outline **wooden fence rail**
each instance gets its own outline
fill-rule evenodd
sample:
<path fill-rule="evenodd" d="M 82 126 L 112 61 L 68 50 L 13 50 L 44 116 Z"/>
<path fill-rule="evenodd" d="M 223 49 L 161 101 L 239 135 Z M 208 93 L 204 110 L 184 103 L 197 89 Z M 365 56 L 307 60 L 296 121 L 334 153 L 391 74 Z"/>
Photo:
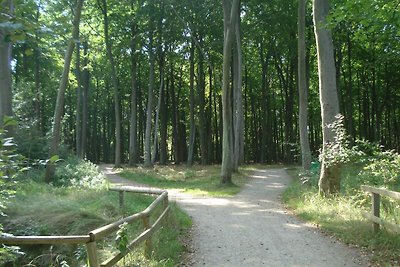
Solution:
<path fill-rule="evenodd" d="M 373 222 L 373 226 L 374 232 L 378 232 L 381 225 L 393 232 L 400 234 L 400 226 L 396 224 L 387 221 L 380 218 L 380 208 L 381 196 L 384 196 L 392 198 L 396 200 L 400 200 L 400 193 L 398 192 L 388 190 L 364 185 L 360 187 L 363 190 L 371 193 L 372 201 L 372 214 L 365 212 L 362 213 L 364 217 Z"/>
<path fill-rule="evenodd" d="M 159 195 L 145 210 L 96 229 L 92 231 L 87 235 L 65 236 L 0 236 L 0 243 L 7 245 L 28 245 L 51 244 L 85 244 L 86 248 L 90 267 L 106 267 L 114 265 L 126 255 L 141 243 L 145 241 L 145 255 L 148 256 L 151 254 L 152 246 L 151 238 L 161 224 L 165 219 L 169 211 L 168 196 L 167 191 L 157 189 L 128 186 L 117 186 L 109 188 L 110 190 L 119 192 L 119 204 L 122 209 L 124 206 L 124 195 L 126 192 L 135 193 Z M 137 236 L 127 247 L 125 252 L 119 252 L 100 264 L 97 253 L 97 242 L 102 240 L 114 232 L 116 232 L 121 224 L 126 223 L 130 224 L 139 220 L 143 221 L 144 231 Z M 153 224 L 150 224 L 150 216 L 162 202 L 162 214 L 157 218 Z"/>

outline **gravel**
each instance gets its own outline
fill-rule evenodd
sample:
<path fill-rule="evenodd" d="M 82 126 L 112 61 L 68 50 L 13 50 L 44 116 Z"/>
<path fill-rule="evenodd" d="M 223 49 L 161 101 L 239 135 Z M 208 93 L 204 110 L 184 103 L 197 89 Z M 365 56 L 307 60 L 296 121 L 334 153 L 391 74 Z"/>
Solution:
<path fill-rule="evenodd" d="M 189 252 L 182 266 L 238 267 L 249 266 L 325 266 L 370 266 L 367 258 L 360 250 L 343 244 L 334 238 L 323 234 L 314 226 L 301 221 L 287 211 L 281 203 L 280 196 L 291 179 L 286 173 L 284 169 L 269 169 L 255 171 L 242 191 L 234 197 L 228 198 L 197 197 L 169 190 L 170 201 L 175 201 L 192 217 L 194 226 L 191 234 L 192 242 L 188 248 Z M 113 183 L 131 183 L 111 171 L 107 166 L 100 166 Z"/>

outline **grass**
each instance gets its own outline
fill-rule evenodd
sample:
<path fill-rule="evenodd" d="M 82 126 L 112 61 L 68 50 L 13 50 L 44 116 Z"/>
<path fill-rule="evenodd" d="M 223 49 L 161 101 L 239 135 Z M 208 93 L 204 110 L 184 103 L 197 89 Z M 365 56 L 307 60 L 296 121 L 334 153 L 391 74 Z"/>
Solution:
<path fill-rule="evenodd" d="M 383 230 L 376 234 L 373 233 L 371 223 L 362 217 L 361 210 L 366 210 L 370 212 L 370 196 L 359 191 L 359 186 L 357 180 L 357 166 L 347 166 L 344 170 L 342 176 L 343 193 L 339 196 L 328 198 L 319 196 L 316 186 L 303 186 L 297 178 L 285 192 L 283 198 L 288 207 L 294 210 L 299 217 L 314 224 L 319 228 L 324 231 L 335 236 L 345 243 L 363 248 L 372 256 L 371 259 L 374 263 L 380 266 L 398 266 L 400 263 L 400 236 Z M 392 219 L 398 215 L 387 212 L 383 215 L 388 219 Z M 293 176 L 298 177 L 299 170 L 290 170 L 289 173 Z"/>
<path fill-rule="evenodd" d="M 181 191 L 196 195 L 201 195 L 225 197 L 232 196 L 236 194 L 240 191 L 242 186 L 246 183 L 247 177 L 246 173 L 261 166 L 250 165 L 241 168 L 239 173 L 234 173 L 232 178 L 233 184 L 229 185 L 222 185 L 220 182 L 220 165 L 212 165 L 204 166 L 196 165 L 190 168 L 183 165 L 170 165 L 168 166 L 156 166 L 152 169 L 148 169 L 140 167 L 132 169 L 132 168 L 125 169 L 119 174 L 123 177 L 139 183 L 161 188 L 170 189 L 177 189 Z"/>
<path fill-rule="evenodd" d="M 33 182 L 23 182 L 18 185 L 17 193 L 7 206 L 6 212 L 8 216 L 1 219 L 5 232 L 17 235 L 78 235 L 85 234 L 103 225 L 124 217 L 128 213 L 122 214 L 119 208 L 118 193 L 106 190 L 82 189 L 67 187 L 57 188 L 45 184 Z M 154 237 L 154 252 L 150 260 L 143 258 L 142 248 L 138 249 L 125 259 L 121 266 L 135 266 L 134 263 L 140 266 L 174 266 L 179 262 L 179 258 L 185 249 L 180 239 L 191 224 L 191 219 L 177 207 L 173 205 L 167 221 Z M 86 252 L 84 246 L 36 246 L 32 247 L 21 247 L 26 254 L 14 262 L 14 266 L 21 266 L 27 264 L 31 266 L 83 266 L 86 260 Z M 136 194 L 125 194 L 125 210 L 132 214 L 145 209 L 152 201 L 152 197 Z M 115 235 L 111 235 L 108 239 L 98 244 L 101 260 L 116 251 L 115 240 Z M 128 235 L 131 240 L 142 231 L 143 227 L 139 222 L 129 227 Z M 63 260 L 68 265 L 62 265 Z M 150 218 L 153 222 L 156 218 Z"/>

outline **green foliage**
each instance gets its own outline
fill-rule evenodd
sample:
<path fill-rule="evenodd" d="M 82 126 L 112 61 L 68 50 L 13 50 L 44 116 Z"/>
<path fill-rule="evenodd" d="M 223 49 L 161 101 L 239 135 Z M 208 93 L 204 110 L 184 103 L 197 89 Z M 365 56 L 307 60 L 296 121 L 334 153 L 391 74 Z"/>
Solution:
<path fill-rule="evenodd" d="M 395 190 L 400 190 L 400 156 L 398 152 L 392 151 L 380 151 L 374 150 L 373 155 L 368 157 L 368 160 L 363 160 L 365 161 L 365 165 L 362 170 L 359 174 L 359 179 L 365 184 L 380 186 Z M 370 145 L 369 148 L 374 148 L 374 145 Z"/>
<path fill-rule="evenodd" d="M 74 156 L 69 156 L 66 160 L 62 162 L 57 166 L 55 175 L 54 184 L 56 186 L 69 186 L 79 188 L 97 188 L 99 189 L 107 187 L 107 183 L 104 175 L 99 171 L 97 166 L 89 161 L 83 160 L 78 158 Z M 58 157 L 49 160 L 57 161 Z"/>
<path fill-rule="evenodd" d="M 333 234 L 346 242 L 366 247 L 373 252 L 373 259 L 380 264 L 396 264 L 396 260 L 400 255 L 400 241 L 399 237 L 390 233 L 383 231 L 376 235 L 371 231 L 371 223 L 362 218 L 361 209 L 370 210 L 371 203 L 370 196 L 361 190 L 360 186 L 366 184 L 378 187 L 383 187 L 400 192 L 400 155 L 393 151 L 383 151 L 381 146 L 362 140 L 357 140 L 352 148 L 345 147 L 346 151 L 338 154 L 344 155 L 345 161 L 332 158 L 337 162 L 348 163 L 343 165 L 341 190 L 342 195 L 327 199 L 318 195 L 317 184 L 319 174 L 311 172 L 306 175 L 294 171 L 290 174 L 306 178 L 311 187 L 304 187 L 299 181 L 295 181 L 286 191 L 284 195 L 285 202 L 296 211 L 299 216 L 316 224 L 324 230 Z M 394 223 L 400 223 L 400 204 L 392 199 L 384 197 L 381 200 L 381 217 Z"/>
<path fill-rule="evenodd" d="M 22 161 L 22 157 L 18 154 L 15 153 L 15 146 L 13 138 L 5 138 L 4 135 L 5 131 L 2 129 L 0 129 L 0 217 L 6 217 L 5 210 L 10 199 L 15 193 L 15 186 L 16 186 L 14 178 L 16 174 L 22 169 L 21 165 Z M 22 255 L 22 253 L 19 249 L 19 247 L 14 247 L 2 246 L 0 249 L 0 265 L 4 264 L 4 263 L 14 259 L 19 255 Z M 11 119 L 6 118 L 4 126 L 6 127 L 15 123 L 15 121 Z M 3 226 L 0 221 L 0 234 L 5 234 L 3 231 Z"/>
<path fill-rule="evenodd" d="M 116 247 L 119 251 L 123 253 L 127 251 L 127 247 L 129 243 L 128 238 L 128 231 L 127 227 L 128 223 L 126 222 L 120 225 L 119 224 L 119 229 L 116 234 L 116 240 L 115 238 Z"/>
<path fill-rule="evenodd" d="M 349 162 L 351 157 L 351 150 L 349 144 L 349 138 L 346 133 L 344 125 L 344 119 L 343 115 L 339 114 L 335 116 L 336 120 L 331 124 L 326 125 L 326 127 L 331 129 L 334 133 L 334 141 L 330 143 L 324 145 L 324 148 L 320 154 L 319 158 L 321 162 L 322 162 L 327 166 L 331 166 L 343 164 Z"/>
<path fill-rule="evenodd" d="M 72 187 L 68 187 L 56 188 L 50 185 L 39 183 L 26 181 L 19 183 L 17 193 L 10 203 L 7 210 L 8 216 L 2 219 L 5 229 L 10 233 L 17 235 L 75 235 L 86 234 L 92 230 L 111 222 L 121 218 L 117 193 L 111 191 L 86 189 L 82 190 Z M 24 247 L 25 256 L 20 258 L 16 263 L 31 262 L 39 266 L 46 266 L 50 262 L 54 262 L 56 257 L 60 258 L 59 263 L 63 260 L 67 260 L 71 266 L 82 266 L 78 262 L 83 260 L 86 261 L 85 254 L 86 256 L 85 248 L 73 246 L 40 246 L 36 247 Z M 130 194 L 126 196 L 126 209 L 133 214 L 146 208 L 153 199 L 149 197 Z"/>
<path fill-rule="evenodd" d="M 152 197 L 135 194 L 125 194 L 125 208 L 123 212 L 120 210 L 118 193 L 97 188 L 92 189 L 72 186 L 57 187 L 39 182 L 34 182 L 35 178 L 28 175 L 42 176 L 39 169 L 25 173 L 25 178 L 20 180 L 15 197 L 11 200 L 7 210 L 8 216 L 3 218 L 0 222 L 4 224 L 6 231 L 15 235 L 76 235 L 85 234 L 103 225 L 119 219 L 123 216 L 130 215 L 143 210 L 153 201 Z M 157 232 L 154 238 L 154 251 L 152 260 L 144 259 L 140 250 L 135 251 L 123 261 L 129 266 L 135 266 L 133 263 L 139 266 L 176 266 L 184 249 L 181 239 L 185 232 L 191 225 L 191 219 L 177 207 L 172 204 L 168 218 L 161 230 Z M 4 264 L 9 264 L 13 262 L 17 267 L 29 263 L 38 266 L 83 266 L 86 262 L 86 251 L 84 246 L 58 246 L 49 246 L 23 247 L 25 254 L 16 254 L 5 259 Z M 111 237 L 103 242 L 98 242 L 99 254 L 102 259 L 108 255 L 116 252 L 112 243 L 117 244 L 117 251 L 124 251 L 132 238 L 137 236 L 144 229 L 140 221 L 135 224 L 121 226 L 116 239 Z M 150 219 L 154 221 L 158 214 L 154 214 Z"/>

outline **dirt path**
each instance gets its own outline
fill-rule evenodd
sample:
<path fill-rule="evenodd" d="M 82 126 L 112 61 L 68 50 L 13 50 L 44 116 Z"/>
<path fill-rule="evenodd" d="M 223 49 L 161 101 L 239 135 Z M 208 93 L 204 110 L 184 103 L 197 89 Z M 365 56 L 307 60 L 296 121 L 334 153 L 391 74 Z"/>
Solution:
<path fill-rule="evenodd" d="M 212 198 L 194 197 L 176 192 L 170 192 L 170 199 L 177 202 L 193 219 L 194 226 L 193 233 L 194 254 L 190 261 L 190 266 L 225 266 L 229 267 L 258 266 L 368 266 L 369 264 L 359 251 L 342 244 L 333 238 L 327 237 L 320 233 L 315 227 L 305 224 L 289 214 L 281 204 L 279 197 L 286 186 L 290 182 L 290 178 L 283 169 L 257 170 L 252 176 L 251 180 L 239 194 L 232 198 Z M 106 170 L 107 175 L 112 182 L 125 183 L 124 179 Z"/>

